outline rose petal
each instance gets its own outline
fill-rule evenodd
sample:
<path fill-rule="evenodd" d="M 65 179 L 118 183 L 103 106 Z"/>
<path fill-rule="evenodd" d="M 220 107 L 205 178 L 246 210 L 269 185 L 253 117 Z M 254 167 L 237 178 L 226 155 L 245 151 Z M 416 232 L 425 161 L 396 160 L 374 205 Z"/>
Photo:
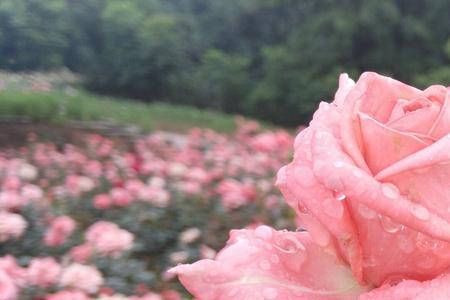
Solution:
<path fill-rule="evenodd" d="M 428 132 L 433 125 L 436 119 L 440 113 L 441 107 L 440 103 L 436 103 L 428 100 L 425 98 L 420 98 L 415 100 L 409 101 L 408 105 L 404 105 L 402 109 L 406 109 L 407 107 L 416 104 L 422 107 L 412 111 L 406 112 L 403 116 L 389 121 L 386 126 L 395 130 L 406 132 L 411 132 L 423 134 L 428 134 Z"/>
<path fill-rule="evenodd" d="M 422 91 L 386 76 L 382 76 L 376 73 L 371 72 L 367 72 L 362 74 L 356 84 L 355 88 L 359 86 L 359 85 L 364 86 L 365 93 L 361 99 L 360 111 L 369 115 L 381 123 L 385 123 L 388 121 L 392 111 L 398 99 L 413 99 L 421 97 L 424 93 Z"/>
<path fill-rule="evenodd" d="M 168 271 L 177 274 L 185 287 L 196 297 L 201 300 L 210 300 L 231 299 L 235 300 L 254 299 L 309 299 L 313 300 L 328 299 L 356 299 L 364 290 L 353 277 L 347 265 L 340 260 L 337 253 L 331 245 L 325 248 L 314 244 L 307 232 L 296 232 L 276 231 L 266 226 L 261 226 L 253 230 L 246 230 L 232 231 L 230 240 L 227 245 L 217 256 L 215 260 L 203 260 L 190 265 L 180 265 Z"/>
<path fill-rule="evenodd" d="M 430 130 L 429 135 L 435 138 L 440 138 L 444 136 L 450 132 L 450 93 L 447 89 L 447 92 L 444 103 L 443 103 L 439 117 L 438 117 Z"/>
<path fill-rule="evenodd" d="M 450 224 L 438 215 L 402 196 L 393 184 L 380 183 L 371 176 L 353 165 L 352 161 L 340 150 L 339 145 L 332 135 L 318 131 L 313 139 L 312 144 L 315 178 L 331 190 L 335 190 L 346 196 L 359 236 L 365 260 L 365 278 L 376 284 L 399 271 L 414 278 L 428 279 L 437 275 L 450 265 L 449 257 L 441 254 L 432 254 L 432 249 L 419 249 L 418 233 L 430 235 L 429 242 L 449 250 L 448 244 L 442 240 L 450 241 Z M 412 248 L 405 253 L 400 246 L 396 244 L 396 239 L 390 237 L 389 233 L 394 233 L 402 231 L 402 239 L 407 239 L 404 244 L 409 243 Z M 417 262 L 424 255 L 427 260 L 422 264 L 423 268 L 418 273 Z"/>
<path fill-rule="evenodd" d="M 425 141 L 418 138 L 412 134 L 398 131 L 386 126 L 367 115 L 360 113 L 360 120 L 361 130 L 364 147 L 364 154 L 367 164 L 374 174 L 401 159 L 422 149 L 431 144 L 429 141 Z"/>
<path fill-rule="evenodd" d="M 320 138 L 316 135 L 313 141 L 313 154 L 315 163 L 314 166 L 314 174 L 317 180 L 324 184 L 329 190 L 335 190 L 344 194 L 352 200 L 363 204 L 383 215 L 387 216 L 398 222 L 438 239 L 450 241 L 450 223 L 446 220 L 431 212 L 421 205 L 414 203 L 407 198 L 399 194 L 394 187 L 381 183 L 368 174 L 363 172 L 358 168 L 351 164 L 345 154 L 340 150 L 339 146 L 332 135 L 324 135 L 320 133 Z M 339 160 L 343 162 L 338 171 L 333 163 Z M 334 175 L 336 179 L 332 181 L 329 180 L 330 174 Z"/>
<path fill-rule="evenodd" d="M 313 173 L 313 168 L 311 160 L 311 145 L 310 145 L 312 130 L 306 129 L 296 138 L 295 147 L 297 148 L 293 162 L 280 170 L 277 177 L 277 185 L 281 190 L 289 205 L 295 209 L 300 218 L 304 221 L 305 213 L 309 214 L 315 218 L 335 237 L 344 256 L 350 263 L 355 276 L 358 280 L 362 280 L 362 262 L 361 251 L 356 230 L 346 207 L 336 199 L 334 194 L 317 181 Z M 320 237 L 321 241 L 325 238 Z M 311 225 L 312 221 L 307 223 Z M 313 230 L 317 229 L 316 225 Z"/>
<path fill-rule="evenodd" d="M 431 300 L 450 299 L 450 276 L 446 274 L 429 281 L 422 282 L 411 280 L 403 281 L 394 286 L 386 285 L 376 289 L 359 297 L 359 300 L 383 300 L 387 299 L 406 300 Z"/>

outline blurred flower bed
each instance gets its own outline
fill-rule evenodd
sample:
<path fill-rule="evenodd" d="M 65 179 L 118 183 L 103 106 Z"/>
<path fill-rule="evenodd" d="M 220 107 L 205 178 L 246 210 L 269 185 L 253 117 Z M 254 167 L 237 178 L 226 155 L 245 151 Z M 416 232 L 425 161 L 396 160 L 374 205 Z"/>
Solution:
<path fill-rule="evenodd" d="M 99 299 L 166 300 L 185 299 L 186 295 L 178 282 L 164 271 L 180 263 L 188 263 L 203 258 L 213 258 L 216 250 L 223 247 L 230 229 L 256 226 L 262 223 L 281 229 L 294 229 L 293 217 L 274 185 L 275 172 L 290 159 L 293 139 L 286 131 L 261 131 L 257 123 L 245 122 L 233 136 L 222 135 L 209 130 L 194 129 L 187 135 L 175 135 L 164 133 L 154 133 L 131 142 L 114 141 L 98 135 L 87 135 L 80 143 L 60 145 L 39 142 L 36 136 L 30 135 L 28 146 L 17 149 L 6 149 L 0 152 L 0 300 L 27 299 L 70 300 Z"/>

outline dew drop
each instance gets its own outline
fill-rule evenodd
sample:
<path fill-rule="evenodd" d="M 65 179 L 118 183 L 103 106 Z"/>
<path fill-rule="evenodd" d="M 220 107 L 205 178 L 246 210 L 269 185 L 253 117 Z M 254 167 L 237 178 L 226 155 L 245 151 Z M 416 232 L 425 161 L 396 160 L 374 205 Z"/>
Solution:
<path fill-rule="evenodd" d="M 390 218 L 386 216 L 380 215 L 379 216 L 380 222 L 384 230 L 389 233 L 393 234 L 398 232 L 404 229 L 404 225 L 396 223 Z"/>
<path fill-rule="evenodd" d="M 355 170 L 352 172 L 354 176 L 358 178 L 362 178 L 363 176 L 362 171 L 355 169 L 357 170 Z"/>
<path fill-rule="evenodd" d="M 369 208 L 363 204 L 359 204 L 358 209 L 359 212 L 361 216 L 367 219 L 372 219 L 376 218 L 377 215 L 376 212 Z"/>
<path fill-rule="evenodd" d="M 275 247 L 282 252 L 286 253 L 290 253 L 292 254 L 296 253 L 300 251 L 304 251 L 305 249 L 304 245 L 298 240 L 294 237 L 290 235 L 284 235 L 286 236 L 281 236 L 276 239 L 275 242 L 274 247 Z"/>
<path fill-rule="evenodd" d="M 366 258 L 365 258 L 363 262 L 363 265 L 366 267 L 375 267 L 377 265 L 376 262 L 375 258 L 371 256 Z"/>
<path fill-rule="evenodd" d="M 271 263 L 269 261 L 265 260 L 261 260 L 259 263 L 259 266 L 261 269 L 266 271 L 271 269 Z"/>
<path fill-rule="evenodd" d="M 397 187 L 394 185 L 390 183 L 382 183 L 381 186 L 382 193 L 387 197 L 394 199 L 398 198 L 400 195 L 400 193 Z"/>
<path fill-rule="evenodd" d="M 270 227 L 263 225 L 258 227 L 255 230 L 255 235 L 260 238 L 263 239 L 270 239 L 272 236 L 272 230 Z"/>
<path fill-rule="evenodd" d="M 343 201 L 347 198 L 345 194 L 335 191 L 333 194 L 334 194 L 335 199 L 339 201 Z"/>
<path fill-rule="evenodd" d="M 276 264 L 279 262 L 279 258 L 278 255 L 274 254 L 270 257 L 270 259 L 271 261 Z"/>
<path fill-rule="evenodd" d="M 430 214 L 427 208 L 424 207 L 419 205 L 414 205 L 411 209 L 411 213 L 418 219 L 424 221 L 428 220 L 430 216 Z"/>
<path fill-rule="evenodd" d="M 438 246 L 438 241 L 424 234 L 419 232 L 417 235 L 416 240 L 416 244 L 417 248 L 423 251 L 433 250 L 437 248 Z"/>
<path fill-rule="evenodd" d="M 344 166 L 344 162 L 342 161 L 334 161 L 333 164 L 336 168 L 342 168 Z"/>
<path fill-rule="evenodd" d="M 393 276 L 389 276 L 382 284 L 383 285 L 388 284 L 386 285 L 394 286 L 408 279 L 408 278 L 402 275 L 391 275 Z"/>
<path fill-rule="evenodd" d="M 398 235 L 396 239 L 397 246 L 398 246 L 400 250 L 407 254 L 413 253 L 415 249 L 415 245 L 413 240 L 412 240 L 410 236 L 406 235 Z"/>
<path fill-rule="evenodd" d="M 267 287 L 263 289 L 262 294 L 265 299 L 276 299 L 278 297 L 278 293 L 276 289 L 275 288 Z"/>
<path fill-rule="evenodd" d="M 335 198 L 327 198 L 321 203 L 322 207 L 322 208 L 327 215 L 333 218 L 338 218 L 338 219 L 342 217 L 344 212 L 344 208 L 341 202 L 335 200 L 339 200 L 338 198 L 334 199 Z"/>

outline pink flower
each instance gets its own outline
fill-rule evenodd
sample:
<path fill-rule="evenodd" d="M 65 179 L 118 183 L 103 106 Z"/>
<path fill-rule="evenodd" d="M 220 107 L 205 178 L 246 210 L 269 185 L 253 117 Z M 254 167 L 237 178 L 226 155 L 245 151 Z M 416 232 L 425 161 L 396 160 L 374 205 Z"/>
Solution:
<path fill-rule="evenodd" d="M 54 294 L 48 295 L 45 298 L 45 300 L 88 300 L 92 299 L 90 298 L 84 293 L 80 291 L 60 291 Z"/>
<path fill-rule="evenodd" d="M 21 287 L 25 285 L 26 281 L 26 270 L 18 265 L 15 258 L 10 255 L 6 255 L 8 256 L 0 257 L 0 271 L 2 271 L 6 273 L 16 286 Z"/>
<path fill-rule="evenodd" d="M 107 209 L 111 207 L 112 203 L 112 201 L 109 195 L 105 194 L 99 194 L 94 197 L 93 202 L 94 207 L 98 209 Z"/>
<path fill-rule="evenodd" d="M 46 245 L 52 247 L 56 247 L 62 245 L 71 234 L 75 230 L 76 224 L 74 220 L 68 216 L 60 216 L 53 219 L 45 235 L 44 240 Z"/>
<path fill-rule="evenodd" d="M 134 199 L 133 198 L 131 194 L 125 189 L 121 188 L 113 188 L 110 192 L 110 196 L 114 204 L 121 207 L 125 207 L 132 203 Z"/>
<path fill-rule="evenodd" d="M 134 238 L 133 234 L 125 230 L 119 228 L 116 224 L 104 221 L 98 221 L 87 229 L 85 236 L 86 242 L 91 245 L 97 251 L 102 255 L 107 255 L 118 256 L 123 252 L 128 250 L 132 247 Z"/>
<path fill-rule="evenodd" d="M 2 242 L 12 238 L 18 238 L 22 236 L 28 226 L 27 222 L 21 215 L 7 212 L 0 212 L 0 242 Z"/>
<path fill-rule="evenodd" d="M 101 274 L 95 267 L 91 266 L 75 263 L 70 265 L 64 269 L 60 278 L 60 285 L 67 288 L 71 288 L 79 290 L 88 293 L 93 293 L 97 292 L 99 288 L 103 283 L 103 278 Z"/>
<path fill-rule="evenodd" d="M 225 207 L 232 209 L 237 208 L 246 204 L 254 200 L 256 196 L 256 192 L 253 186 L 248 184 L 242 183 L 233 179 L 226 179 L 221 182 L 217 188 L 217 191 L 222 198 L 222 202 Z"/>
<path fill-rule="evenodd" d="M 83 245 L 76 246 L 71 249 L 69 254 L 73 260 L 79 263 L 86 263 L 94 252 L 94 247 L 90 244 L 81 244 Z"/>
<path fill-rule="evenodd" d="M 10 277 L 5 271 L 0 268 L 0 300 L 16 300 L 18 295 L 18 289 L 11 278 Z"/>
<path fill-rule="evenodd" d="M 172 269 L 191 293 L 201 300 L 258 298 L 262 299 L 371 300 L 394 299 L 450 299 L 450 220 L 448 175 L 450 171 L 450 90 L 442 86 L 432 86 L 422 91 L 374 73 L 364 73 L 356 84 L 346 75 L 341 75 L 339 88 L 332 104 L 321 103 L 309 127 L 300 132 L 294 143 L 295 154 L 293 162 L 279 171 L 277 183 L 289 204 L 295 209 L 302 225 L 308 231 L 300 232 L 275 231 L 263 225 L 252 230 L 232 231 L 227 247 L 218 254 L 215 260 L 203 260 L 191 265 L 182 265 Z"/>
<path fill-rule="evenodd" d="M 18 191 L 14 190 L 6 190 L 2 192 L 0 192 L 0 210 L 4 209 L 5 210 L 15 210 L 19 209 L 23 207 L 29 203 L 28 199 L 19 194 Z"/>
<path fill-rule="evenodd" d="M 32 259 L 27 269 L 27 279 L 29 283 L 43 287 L 47 287 L 52 285 L 56 283 L 61 272 L 61 268 L 59 264 L 51 257 L 44 258 L 36 258 Z"/>

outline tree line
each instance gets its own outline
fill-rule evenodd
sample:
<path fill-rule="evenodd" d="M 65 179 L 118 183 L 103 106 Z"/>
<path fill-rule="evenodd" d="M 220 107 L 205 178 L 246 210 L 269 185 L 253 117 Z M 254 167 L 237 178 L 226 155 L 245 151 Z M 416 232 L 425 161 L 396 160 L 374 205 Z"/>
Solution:
<path fill-rule="evenodd" d="M 42 70 L 66 67 L 82 75 L 87 88 L 98 92 L 135 98 L 145 101 L 163 101 L 193 105 L 252 116 L 284 125 L 296 125 L 307 122 L 319 101 L 331 99 L 337 84 L 337 74 L 347 72 L 356 77 L 364 70 L 373 70 L 422 87 L 431 82 L 450 84 L 450 0 L 196 0 L 0 0 L 0 68 L 17 71 L 28 70 Z"/>

